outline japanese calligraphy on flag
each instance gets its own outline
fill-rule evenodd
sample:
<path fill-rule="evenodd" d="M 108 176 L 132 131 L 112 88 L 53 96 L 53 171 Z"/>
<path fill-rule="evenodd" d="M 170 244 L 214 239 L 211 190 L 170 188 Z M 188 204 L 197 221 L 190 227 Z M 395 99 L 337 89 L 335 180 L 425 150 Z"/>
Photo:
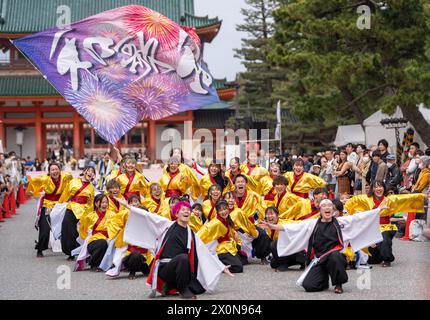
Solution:
<path fill-rule="evenodd" d="M 99 135 L 112 144 L 116 143 L 125 133 L 143 119 L 157 120 L 181 112 L 198 109 L 206 105 L 219 102 L 213 80 L 202 58 L 201 43 L 194 29 L 179 25 L 157 12 L 143 6 L 131 5 L 107 11 L 72 24 L 67 28 L 54 28 L 13 41 L 14 45 L 22 52 L 69 103 L 95 128 Z"/>

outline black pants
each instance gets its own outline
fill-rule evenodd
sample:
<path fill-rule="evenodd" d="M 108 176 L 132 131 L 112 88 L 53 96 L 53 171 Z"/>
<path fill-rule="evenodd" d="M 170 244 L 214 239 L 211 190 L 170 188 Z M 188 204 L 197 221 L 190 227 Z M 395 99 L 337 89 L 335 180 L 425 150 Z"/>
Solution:
<path fill-rule="evenodd" d="M 305 253 L 301 252 L 287 256 L 278 257 L 277 246 L 277 241 L 272 241 L 270 245 L 270 249 L 272 254 L 272 259 L 270 263 L 271 268 L 276 269 L 282 266 L 287 267 L 298 265 L 304 266 L 305 262 Z"/>
<path fill-rule="evenodd" d="M 234 257 L 232 254 L 228 253 L 223 253 L 218 255 L 219 260 L 225 265 L 230 265 L 229 270 L 232 273 L 242 273 L 243 271 L 243 265 L 240 258 L 238 252 Z"/>
<path fill-rule="evenodd" d="M 103 239 L 99 239 L 99 240 L 92 241 L 92 242 L 88 244 L 88 253 L 90 254 L 90 258 L 88 264 L 93 268 L 98 267 L 102 261 L 108 247 L 107 241 Z"/>
<path fill-rule="evenodd" d="M 64 218 L 62 222 L 61 237 L 61 244 L 63 253 L 70 256 L 72 251 L 79 246 L 78 242 L 76 240 L 79 235 L 77 228 L 77 224 L 79 220 L 75 217 L 74 213 L 69 209 L 67 209 Z"/>
<path fill-rule="evenodd" d="M 259 258 L 257 259 L 262 259 L 267 257 L 270 253 L 271 252 L 270 247 L 272 241 L 266 232 L 260 228 L 256 228 L 259 232 L 259 233 L 258 237 L 253 240 L 252 245 L 252 246 L 254 250 L 255 257 Z"/>
<path fill-rule="evenodd" d="M 50 236 L 50 216 L 45 214 L 47 208 L 43 207 L 41 209 L 40 216 L 38 222 L 38 227 L 39 231 L 38 240 L 36 247 L 37 252 L 41 252 L 44 250 L 48 249 L 49 242 Z"/>
<path fill-rule="evenodd" d="M 313 292 L 322 291 L 329 288 L 329 275 L 333 286 L 344 284 L 348 281 L 348 276 L 346 272 L 346 259 L 344 255 L 338 251 L 335 251 L 322 258 L 322 260 L 310 270 L 303 282 L 304 289 L 308 292 Z"/>
<path fill-rule="evenodd" d="M 370 255 L 368 261 L 369 264 L 378 264 L 384 262 L 394 262 L 395 258 L 392 252 L 392 240 L 395 235 L 396 231 L 386 231 L 382 233 L 383 240 L 381 243 L 377 244 L 375 248 L 370 247 L 368 248 Z"/>
<path fill-rule="evenodd" d="M 124 265 L 129 271 L 130 272 L 135 273 L 140 271 L 141 272 L 145 275 L 149 274 L 150 270 L 149 266 L 146 263 L 146 259 L 141 253 L 137 252 L 132 252 L 131 254 L 127 256 L 124 260 Z"/>
<path fill-rule="evenodd" d="M 205 290 L 197 280 L 195 275 L 191 273 L 190 263 L 187 254 L 180 254 L 175 257 L 168 263 L 161 263 L 159 267 L 158 276 L 164 281 L 165 281 L 169 288 L 176 288 L 180 293 L 184 293 L 188 289 L 195 294 L 200 294 L 205 292 Z"/>

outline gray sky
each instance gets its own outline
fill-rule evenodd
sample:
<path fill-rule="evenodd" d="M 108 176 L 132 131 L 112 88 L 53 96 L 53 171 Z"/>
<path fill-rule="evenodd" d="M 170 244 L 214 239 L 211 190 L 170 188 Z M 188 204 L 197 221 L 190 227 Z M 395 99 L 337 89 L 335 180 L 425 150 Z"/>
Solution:
<path fill-rule="evenodd" d="M 226 77 L 230 81 L 234 80 L 237 72 L 244 71 L 244 67 L 241 63 L 240 59 L 234 58 L 234 53 L 233 48 L 241 48 L 241 38 L 245 38 L 247 34 L 236 31 L 236 25 L 243 23 L 243 17 L 240 12 L 241 7 L 246 7 L 245 0 L 195 0 L 195 9 L 196 15 L 201 16 L 209 15 L 210 18 L 217 16 L 222 22 L 221 30 L 211 44 L 205 44 L 205 48 L 204 59 L 207 63 L 211 74 L 216 78 L 222 78 Z"/>

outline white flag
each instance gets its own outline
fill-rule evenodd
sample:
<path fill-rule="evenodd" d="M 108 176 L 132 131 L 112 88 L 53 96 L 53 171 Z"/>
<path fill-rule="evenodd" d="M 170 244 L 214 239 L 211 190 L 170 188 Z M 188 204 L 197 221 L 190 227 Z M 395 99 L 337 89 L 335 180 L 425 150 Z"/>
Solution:
<path fill-rule="evenodd" d="M 277 124 L 275 134 L 275 139 L 280 140 L 281 138 L 281 103 L 279 99 L 277 106 L 277 113 L 276 111 L 277 117 Z"/>

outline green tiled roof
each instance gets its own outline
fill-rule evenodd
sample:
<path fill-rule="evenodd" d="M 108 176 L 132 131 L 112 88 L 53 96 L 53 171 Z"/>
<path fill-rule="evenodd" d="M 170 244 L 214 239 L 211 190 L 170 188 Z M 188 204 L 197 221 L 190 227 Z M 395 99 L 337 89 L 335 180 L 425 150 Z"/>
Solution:
<path fill-rule="evenodd" d="M 0 97 L 3 96 L 61 96 L 52 85 L 48 81 L 44 79 L 40 76 L 0 76 Z"/>
<path fill-rule="evenodd" d="M 219 18 L 197 17 L 194 14 L 194 0 L 0 0 L 0 14 L 2 19 L 4 19 L 4 23 L 0 23 L 0 33 L 32 33 L 41 31 L 55 26 L 58 18 L 57 7 L 65 5 L 71 8 L 72 22 L 78 21 L 104 11 L 128 5 L 142 5 L 159 12 L 180 24 L 198 28 L 202 28 L 220 23 Z"/>
<path fill-rule="evenodd" d="M 232 102 L 228 102 L 220 101 L 220 102 L 205 106 L 199 110 L 221 110 L 230 109 L 233 105 L 233 103 Z"/>
<path fill-rule="evenodd" d="M 55 89 L 48 81 L 38 75 L 36 76 L 0 76 L 0 96 L 61 96 Z M 208 109 L 214 110 L 219 109 L 225 109 L 231 107 L 231 104 L 222 102 L 205 107 Z M 221 89 L 226 88 L 225 80 L 215 80 L 215 86 L 217 90 Z"/>
<path fill-rule="evenodd" d="M 227 82 L 227 79 L 225 78 L 223 79 L 214 79 L 214 85 L 217 90 L 231 88 L 236 86 L 237 85 L 233 82 Z"/>

